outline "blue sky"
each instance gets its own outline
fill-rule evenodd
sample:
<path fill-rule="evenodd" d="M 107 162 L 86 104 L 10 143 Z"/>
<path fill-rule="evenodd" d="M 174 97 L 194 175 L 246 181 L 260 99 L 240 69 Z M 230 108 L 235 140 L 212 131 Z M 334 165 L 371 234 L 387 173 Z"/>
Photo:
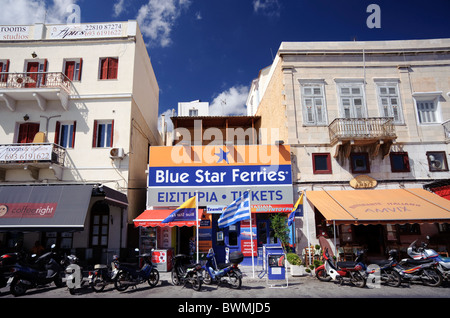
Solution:
<path fill-rule="evenodd" d="M 212 109 L 222 109 L 219 102 L 226 100 L 226 114 L 245 114 L 245 101 L 252 80 L 257 77 L 260 69 L 270 65 L 282 41 L 350 41 L 354 39 L 361 41 L 438 38 L 450 37 L 450 0 L 407 1 L 379 0 L 333 0 L 123 0 L 0 0 L 1 7 L 0 24 L 30 24 L 42 21 L 47 10 L 46 22 L 63 23 L 67 18 L 66 7 L 74 2 L 81 8 L 81 22 L 125 21 L 129 19 L 137 19 L 145 39 L 160 89 L 159 114 L 163 113 L 173 108 L 177 109 L 178 102 L 185 102 L 199 99 L 210 103 Z M 366 12 L 369 4 L 377 4 L 380 9 L 381 28 L 368 28 L 366 21 L 373 11 Z"/>

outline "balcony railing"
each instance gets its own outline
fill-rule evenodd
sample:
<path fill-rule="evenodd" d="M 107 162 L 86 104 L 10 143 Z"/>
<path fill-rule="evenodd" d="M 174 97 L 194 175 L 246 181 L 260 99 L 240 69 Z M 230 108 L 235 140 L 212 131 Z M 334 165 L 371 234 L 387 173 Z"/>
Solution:
<path fill-rule="evenodd" d="M 391 118 L 385 117 L 387 118 L 337 118 L 329 125 L 330 143 L 334 144 L 340 141 L 345 141 L 349 140 L 356 141 L 365 141 L 385 139 L 396 139 L 396 134 L 393 122 Z"/>
<path fill-rule="evenodd" d="M 4 89 L 43 88 L 57 88 L 62 89 L 70 95 L 72 90 L 72 82 L 64 73 L 60 72 L 38 72 L 16 73 L 10 73 L 0 72 L 0 89 Z"/>
<path fill-rule="evenodd" d="M 4 167 L 9 164 L 28 164 L 33 163 L 38 164 L 42 163 L 53 164 L 64 166 L 65 155 L 66 151 L 65 148 L 53 143 L 26 143 L 22 144 L 0 144 L 0 165 Z"/>

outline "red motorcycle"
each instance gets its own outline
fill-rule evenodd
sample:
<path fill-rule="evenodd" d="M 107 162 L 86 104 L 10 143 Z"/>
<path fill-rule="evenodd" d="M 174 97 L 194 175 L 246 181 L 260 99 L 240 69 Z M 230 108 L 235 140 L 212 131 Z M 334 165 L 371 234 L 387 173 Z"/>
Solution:
<path fill-rule="evenodd" d="M 331 258 L 328 253 L 328 249 L 324 249 L 323 254 L 324 264 L 320 266 L 315 269 L 316 276 L 320 281 L 324 281 L 328 282 L 332 280 L 340 283 L 341 285 L 344 281 L 348 281 L 357 287 L 363 288 L 366 284 L 367 279 L 366 266 L 362 261 L 363 257 L 363 252 L 359 253 L 359 254 L 354 262 L 339 262 L 335 263 Z"/>

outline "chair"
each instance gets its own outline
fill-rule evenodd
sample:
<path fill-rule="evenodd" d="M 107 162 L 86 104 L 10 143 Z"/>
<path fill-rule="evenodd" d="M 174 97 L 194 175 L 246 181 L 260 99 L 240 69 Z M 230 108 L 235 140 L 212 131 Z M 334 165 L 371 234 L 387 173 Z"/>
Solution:
<path fill-rule="evenodd" d="M 343 248 L 344 252 L 344 260 L 347 261 L 353 261 L 355 259 L 355 255 L 352 247 L 348 247 L 344 246 Z"/>
<path fill-rule="evenodd" d="M 443 255 L 441 256 L 449 257 L 448 254 L 446 247 L 447 246 L 439 245 L 437 249 L 438 254 Z"/>
<path fill-rule="evenodd" d="M 33 143 L 45 143 L 45 133 L 43 132 L 37 132 L 35 136 L 34 135 Z"/>
<path fill-rule="evenodd" d="M 311 247 L 305 247 L 303 251 L 303 254 L 305 258 L 305 263 L 306 265 L 310 265 L 313 264 L 314 260 L 315 250 L 314 246 L 309 246 Z"/>

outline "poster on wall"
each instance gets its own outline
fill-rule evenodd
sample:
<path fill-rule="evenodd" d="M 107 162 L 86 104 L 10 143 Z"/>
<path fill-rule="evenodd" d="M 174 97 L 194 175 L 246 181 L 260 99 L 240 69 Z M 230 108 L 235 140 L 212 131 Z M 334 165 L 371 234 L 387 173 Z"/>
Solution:
<path fill-rule="evenodd" d="M 240 233 L 241 243 L 241 250 L 245 257 L 246 256 L 252 256 L 252 237 L 253 239 L 253 256 L 257 256 L 257 235 L 256 220 L 256 216 L 252 214 L 252 227 L 250 227 L 250 220 L 241 221 Z"/>

